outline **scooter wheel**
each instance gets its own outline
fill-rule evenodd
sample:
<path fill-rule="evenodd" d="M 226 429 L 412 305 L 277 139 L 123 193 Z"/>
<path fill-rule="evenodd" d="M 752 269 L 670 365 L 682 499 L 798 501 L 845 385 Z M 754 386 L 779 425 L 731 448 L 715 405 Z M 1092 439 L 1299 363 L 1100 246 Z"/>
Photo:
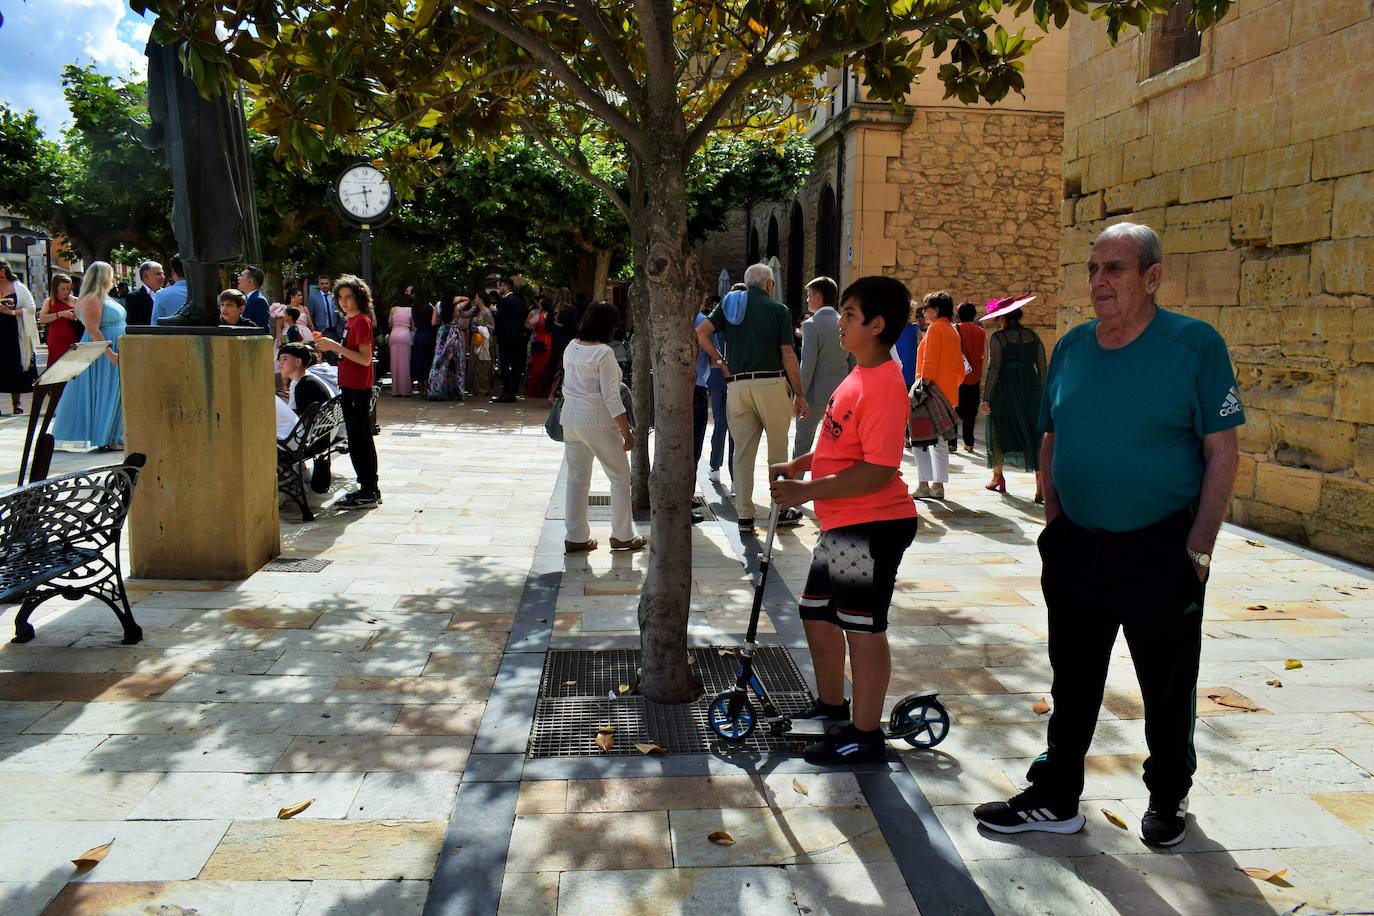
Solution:
<path fill-rule="evenodd" d="M 905 741 L 914 747 L 926 749 L 935 747 L 947 736 L 951 720 L 947 710 L 937 700 L 929 699 L 908 698 L 901 701 L 894 707 L 890 719 L 890 730 L 895 733 L 909 731 L 915 726 L 915 731 L 902 736 Z"/>
<path fill-rule="evenodd" d="M 748 739 L 756 727 L 758 722 L 755 708 L 747 696 L 735 700 L 738 704 L 733 717 L 729 711 L 734 691 L 726 691 L 717 695 L 708 707 L 708 722 L 713 732 L 724 741 L 731 743 L 741 743 Z"/>

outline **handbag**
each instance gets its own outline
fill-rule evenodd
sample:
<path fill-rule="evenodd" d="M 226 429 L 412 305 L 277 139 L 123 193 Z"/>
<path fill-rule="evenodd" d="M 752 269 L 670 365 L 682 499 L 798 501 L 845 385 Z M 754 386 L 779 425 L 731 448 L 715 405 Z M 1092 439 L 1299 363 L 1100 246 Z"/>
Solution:
<path fill-rule="evenodd" d="M 557 397 L 554 402 L 545 421 L 544 426 L 546 433 L 553 441 L 560 442 L 565 441 L 561 419 L 561 412 L 564 401 L 562 397 Z"/>

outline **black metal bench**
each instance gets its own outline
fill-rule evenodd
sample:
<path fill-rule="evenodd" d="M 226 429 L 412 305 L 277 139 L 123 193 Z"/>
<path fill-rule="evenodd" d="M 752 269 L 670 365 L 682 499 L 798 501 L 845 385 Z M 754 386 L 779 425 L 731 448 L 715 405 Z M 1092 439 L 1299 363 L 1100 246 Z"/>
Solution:
<path fill-rule="evenodd" d="M 314 459 L 327 459 L 331 451 L 337 450 L 344 437 L 342 403 L 341 397 L 336 396 L 326 401 L 309 405 L 300 415 L 296 425 L 286 439 L 278 441 L 277 462 L 278 490 L 295 501 L 300 508 L 303 521 L 311 521 L 315 518 L 307 499 L 305 489 L 305 462 Z"/>
<path fill-rule="evenodd" d="M 119 555 L 122 527 L 128 514 L 138 474 L 147 459 L 141 453 L 130 454 L 122 465 L 93 469 L 34 482 L 0 495 L 0 604 L 20 604 L 13 643 L 27 643 L 36 635 L 28 620 L 40 604 L 57 594 L 71 601 L 84 596 L 95 597 L 111 607 L 123 627 L 125 646 L 140 642 L 143 635 L 132 614 L 121 573 Z"/>

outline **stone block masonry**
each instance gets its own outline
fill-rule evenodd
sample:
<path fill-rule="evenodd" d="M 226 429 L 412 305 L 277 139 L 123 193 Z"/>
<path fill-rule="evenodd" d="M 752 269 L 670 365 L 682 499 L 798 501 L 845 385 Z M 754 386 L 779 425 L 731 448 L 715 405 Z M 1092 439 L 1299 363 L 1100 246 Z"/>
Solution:
<path fill-rule="evenodd" d="M 1242 459 L 1232 506 L 1232 520 L 1368 564 L 1374 564 L 1374 192 L 1374 59 L 1362 51 L 1374 44 L 1374 7 L 1366 0 L 1275 0 L 1239 5 L 1204 39 L 1201 56 L 1149 79 L 1140 79 L 1151 36 L 1132 33 L 1113 48 L 1099 38 L 1100 24 L 1080 17 L 1072 24 L 1065 131 L 1064 195 L 1061 205 L 1059 334 L 1090 316 L 1083 265 L 1093 237 L 1112 221 L 1133 220 L 1160 230 L 1166 253 L 1160 304 L 1212 322 L 1228 341 L 1250 422 L 1240 432 Z"/>

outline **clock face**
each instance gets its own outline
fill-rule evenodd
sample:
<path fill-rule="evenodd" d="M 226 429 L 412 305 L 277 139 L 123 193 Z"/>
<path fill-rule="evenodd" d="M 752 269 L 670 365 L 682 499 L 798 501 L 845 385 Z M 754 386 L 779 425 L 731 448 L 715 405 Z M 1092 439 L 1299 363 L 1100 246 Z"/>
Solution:
<path fill-rule="evenodd" d="M 363 164 L 350 167 L 338 180 L 337 191 L 339 202 L 347 214 L 362 222 L 369 222 L 385 214 L 392 202 L 392 189 L 382 172 L 370 165 Z"/>

